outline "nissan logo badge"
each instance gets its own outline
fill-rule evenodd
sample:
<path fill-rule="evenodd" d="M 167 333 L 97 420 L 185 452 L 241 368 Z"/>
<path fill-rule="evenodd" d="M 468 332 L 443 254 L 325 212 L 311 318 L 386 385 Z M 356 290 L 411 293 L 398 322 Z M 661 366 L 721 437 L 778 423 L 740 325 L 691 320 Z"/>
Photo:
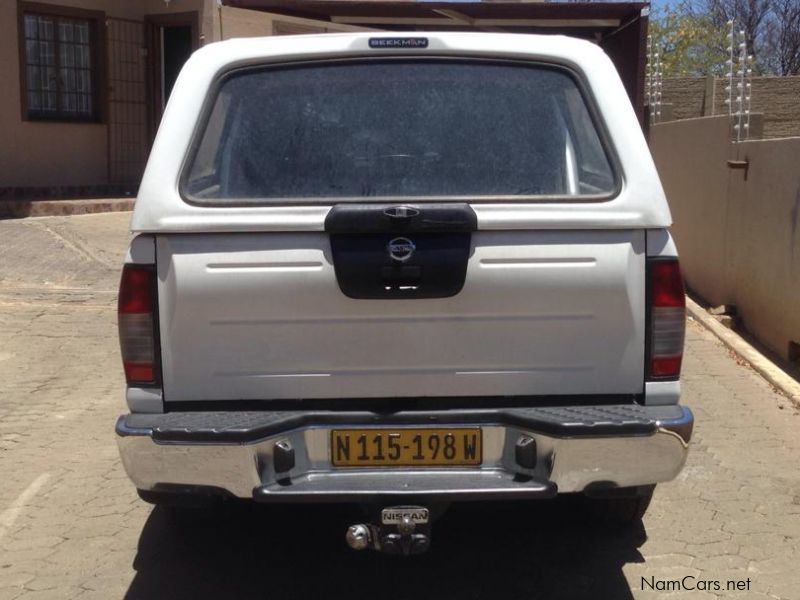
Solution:
<path fill-rule="evenodd" d="M 394 260 L 400 262 L 408 261 L 413 255 L 416 249 L 416 245 L 410 239 L 403 237 L 393 238 L 388 244 L 387 249 L 390 257 Z"/>

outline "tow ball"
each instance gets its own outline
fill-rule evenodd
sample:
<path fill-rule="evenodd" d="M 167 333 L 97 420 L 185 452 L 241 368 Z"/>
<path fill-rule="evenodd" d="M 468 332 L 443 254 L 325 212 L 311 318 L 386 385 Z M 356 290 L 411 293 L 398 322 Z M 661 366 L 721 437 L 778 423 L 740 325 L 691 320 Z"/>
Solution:
<path fill-rule="evenodd" d="M 414 506 L 386 507 L 380 511 L 380 523 L 362 523 L 351 525 L 346 532 L 346 541 L 349 547 L 355 550 L 370 549 L 390 554 L 403 555 L 421 554 L 430 547 L 430 510 L 424 507 Z"/>

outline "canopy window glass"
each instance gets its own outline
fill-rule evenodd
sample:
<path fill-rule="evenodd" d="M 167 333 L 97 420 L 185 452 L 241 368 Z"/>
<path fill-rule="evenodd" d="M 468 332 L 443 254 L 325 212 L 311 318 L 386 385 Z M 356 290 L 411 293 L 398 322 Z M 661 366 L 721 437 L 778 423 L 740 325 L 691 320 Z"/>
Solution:
<path fill-rule="evenodd" d="M 93 73 L 94 56 L 93 37 L 93 20 L 38 14 L 24 14 L 26 94 L 28 118 L 75 120 L 90 120 L 96 117 L 95 84 Z"/>
<path fill-rule="evenodd" d="M 182 191 L 193 201 L 201 203 L 267 203 L 332 199 L 339 201 L 391 198 L 431 199 L 442 198 L 496 199 L 609 198 L 618 184 L 588 105 L 572 74 L 560 68 L 514 63 L 404 59 L 396 61 L 342 62 L 236 72 L 221 83 L 189 164 Z"/>

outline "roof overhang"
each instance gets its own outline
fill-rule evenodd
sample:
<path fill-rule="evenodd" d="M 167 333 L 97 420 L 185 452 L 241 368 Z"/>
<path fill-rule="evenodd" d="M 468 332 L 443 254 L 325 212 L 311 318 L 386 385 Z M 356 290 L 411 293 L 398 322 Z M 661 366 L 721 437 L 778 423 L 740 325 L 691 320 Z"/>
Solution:
<path fill-rule="evenodd" d="M 645 2 L 612 3 L 572 2 L 485 1 L 471 0 L 454 2 L 403 0 L 222 0 L 223 4 L 230 7 L 265 11 L 275 14 L 388 31 L 455 31 L 472 30 L 513 33 L 560 34 L 590 40 L 600 45 L 614 62 L 643 125 L 644 121 L 644 94 L 647 28 L 650 4 Z"/>
<path fill-rule="evenodd" d="M 509 1 L 487 2 L 474 1 L 460 2 L 423 2 L 404 0 L 223 0 L 224 5 L 337 23 L 372 27 L 390 30 L 459 30 L 463 29 L 528 33 L 541 33 L 556 32 L 599 41 L 618 29 L 649 14 L 649 3 L 558 3 Z"/>

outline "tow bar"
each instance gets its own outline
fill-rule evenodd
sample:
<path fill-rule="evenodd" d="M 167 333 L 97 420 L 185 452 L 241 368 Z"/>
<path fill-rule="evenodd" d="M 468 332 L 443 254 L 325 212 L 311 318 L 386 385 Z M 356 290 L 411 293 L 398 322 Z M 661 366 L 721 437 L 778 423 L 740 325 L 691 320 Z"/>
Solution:
<path fill-rule="evenodd" d="M 424 507 L 414 506 L 398 506 L 381 509 L 380 524 L 368 523 L 362 523 L 351 525 L 346 532 L 346 541 L 349 547 L 355 550 L 370 549 L 391 554 L 408 556 L 425 552 L 430 547 L 430 510 Z"/>

